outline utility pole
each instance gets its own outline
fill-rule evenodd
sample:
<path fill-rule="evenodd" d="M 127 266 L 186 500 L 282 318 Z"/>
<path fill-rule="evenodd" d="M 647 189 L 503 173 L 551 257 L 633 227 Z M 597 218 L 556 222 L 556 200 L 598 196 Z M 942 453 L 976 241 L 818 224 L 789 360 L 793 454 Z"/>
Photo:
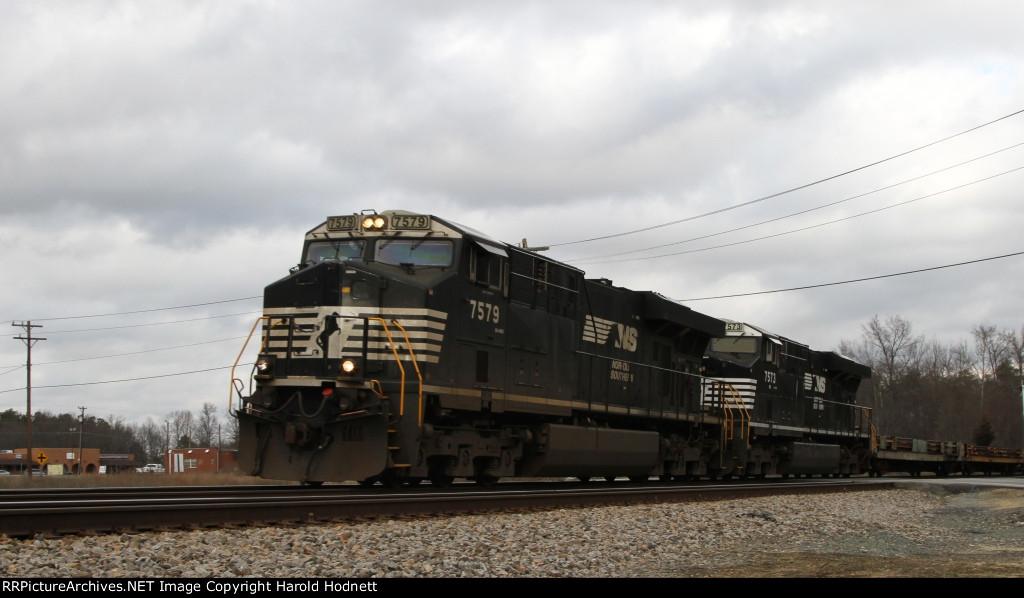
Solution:
<path fill-rule="evenodd" d="M 79 449 L 78 453 L 79 475 L 84 474 L 83 457 L 83 442 L 84 420 L 84 413 L 87 407 L 79 406 L 81 413 L 79 431 Z"/>
<path fill-rule="evenodd" d="M 32 420 L 31 395 L 32 384 L 31 381 L 31 354 L 32 348 L 37 341 L 47 340 L 46 338 L 34 337 L 32 335 L 33 328 L 41 328 L 43 325 L 34 325 L 29 321 L 17 323 L 12 322 L 12 326 L 23 328 L 25 331 L 24 335 L 19 335 L 14 339 L 24 341 L 27 349 L 27 356 L 26 367 L 27 371 L 26 394 L 26 452 L 28 471 L 28 475 L 31 479 L 33 458 L 32 451 L 32 428 L 31 424 Z"/>
<path fill-rule="evenodd" d="M 216 464 L 217 472 L 220 473 L 220 458 L 222 449 L 221 426 L 220 422 L 218 422 L 218 439 L 216 457 Z"/>
<path fill-rule="evenodd" d="M 171 463 L 169 450 L 169 430 L 170 424 L 169 420 L 165 420 L 165 448 L 163 452 L 162 459 L 165 463 L 165 474 L 170 473 L 171 469 Z"/>

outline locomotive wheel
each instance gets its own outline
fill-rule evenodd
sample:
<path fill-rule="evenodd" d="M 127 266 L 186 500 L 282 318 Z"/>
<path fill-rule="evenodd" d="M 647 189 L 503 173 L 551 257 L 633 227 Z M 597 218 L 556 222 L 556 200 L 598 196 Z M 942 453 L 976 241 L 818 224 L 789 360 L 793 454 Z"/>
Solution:
<path fill-rule="evenodd" d="M 591 476 L 578 476 L 577 478 L 580 482 L 585 483 L 589 482 L 591 478 L 589 477 Z"/>
<path fill-rule="evenodd" d="M 307 481 L 302 481 L 301 484 L 304 487 L 320 487 L 322 486 L 324 482 L 322 481 L 313 481 L 305 480 Z"/>
<path fill-rule="evenodd" d="M 360 486 L 366 487 L 370 487 L 374 485 L 380 478 L 376 476 L 372 476 L 374 477 L 367 478 L 358 482 Z"/>
<path fill-rule="evenodd" d="M 430 480 L 432 485 L 443 488 L 447 488 L 451 486 L 454 480 L 454 476 L 447 475 L 438 473 L 430 474 Z"/>
<path fill-rule="evenodd" d="M 605 476 L 604 478 L 606 482 L 612 483 L 613 482 L 617 479 L 616 476 Z"/>
<path fill-rule="evenodd" d="M 499 476 L 487 475 L 479 475 L 474 478 L 477 484 L 482 487 L 493 487 L 498 481 L 500 479 Z"/>

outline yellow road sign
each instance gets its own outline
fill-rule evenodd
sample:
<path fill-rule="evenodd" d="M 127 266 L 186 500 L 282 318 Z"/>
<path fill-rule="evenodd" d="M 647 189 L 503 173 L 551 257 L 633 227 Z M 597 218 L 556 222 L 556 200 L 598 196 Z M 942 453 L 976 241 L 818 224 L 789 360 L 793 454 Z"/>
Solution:
<path fill-rule="evenodd" d="M 47 461 L 47 456 L 44 451 L 40 451 L 36 456 L 35 461 L 41 466 L 45 465 Z"/>

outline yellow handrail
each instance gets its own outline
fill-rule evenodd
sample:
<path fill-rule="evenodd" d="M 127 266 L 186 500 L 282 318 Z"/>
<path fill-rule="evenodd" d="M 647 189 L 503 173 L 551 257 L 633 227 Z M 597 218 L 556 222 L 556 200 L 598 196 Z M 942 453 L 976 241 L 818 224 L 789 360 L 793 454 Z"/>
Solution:
<path fill-rule="evenodd" d="M 399 415 L 404 416 L 405 398 L 405 386 L 406 372 L 397 348 L 389 329 L 388 324 L 382 317 L 368 317 L 367 320 L 380 322 L 400 371 L 401 380 L 399 406 Z M 418 366 L 418 360 L 412 347 L 412 343 L 406 330 L 398 321 L 394 319 L 390 322 L 401 331 L 405 339 L 410 357 L 418 379 L 418 424 L 422 426 L 424 414 L 423 397 L 422 391 L 423 381 L 422 374 Z M 257 327 L 261 322 L 270 321 L 271 316 L 259 316 L 253 325 L 231 369 L 231 386 L 229 390 L 229 397 L 228 412 L 231 413 L 231 407 L 234 401 L 235 383 L 242 381 L 235 376 L 235 371 Z M 281 319 L 279 322 L 268 327 L 268 334 L 263 338 L 260 351 L 264 351 L 269 341 L 269 329 L 286 322 L 286 319 Z M 383 390 L 380 386 L 380 382 L 375 380 L 378 387 L 377 394 L 383 397 Z"/>
<path fill-rule="evenodd" d="M 872 456 L 876 455 L 879 449 L 879 439 L 877 435 L 877 430 L 874 422 L 872 418 L 872 412 L 870 408 L 862 407 L 866 415 L 869 427 L 870 440 L 869 443 L 869 451 Z"/>
<path fill-rule="evenodd" d="M 400 329 L 406 341 L 406 346 L 411 358 L 412 363 L 417 374 L 418 380 L 418 425 L 422 427 L 424 415 L 423 410 L 423 393 L 422 395 L 423 381 L 422 374 L 418 366 L 418 361 L 412 347 L 412 343 L 404 327 L 398 321 L 393 319 L 391 323 Z"/>
<path fill-rule="evenodd" d="M 380 322 L 398 366 L 400 370 L 401 381 L 400 388 L 400 393 L 399 416 L 404 416 L 405 396 L 405 388 L 406 372 L 396 346 L 392 337 L 387 323 L 383 318 L 377 317 L 368 317 L 367 320 Z M 422 426 L 423 418 L 422 375 L 419 369 L 416 357 L 410 340 L 406 331 L 396 319 L 390 322 L 400 329 L 406 341 L 411 360 L 418 377 L 418 424 Z"/>
<path fill-rule="evenodd" d="M 739 412 L 743 427 L 745 441 L 748 449 L 750 447 L 749 430 L 749 413 L 742 403 L 742 398 L 738 391 L 730 384 L 716 380 L 712 380 L 712 387 L 721 386 L 721 402 L 725 420 L 724 431 L 726 435 L 725 440 L 732 440 L 734 437 L 734 426 L 733 408 L 730 404 L 734 404 Z M 725 391 L 728 390 L 731 401 L 727 401 Z"/>
<path fill-rule="evenodd" d="M 367 321 L 379 321 L 381 324 L 395 358 L 400 371 L 401 383 L 400 390 L 399 416 L 404 415 L 405 375 L 405 370 L 397 351 L 386 322 L 383 318 L 377 317 L 368 317 Z"/>
<path fill-rule="evenodd" d="M 235 382 L 241 382 L 241 380 L 235 377 L 235 370 L 246 349 L 257 326 L 264 320 L 269 321 L 271 317 L 264 315 L 257 318 L 244 343 L 231 369 L 231 387 L 229 390 L 229 398 L 228 413 L 231 414 L 231 406 L 234 400 L 232 394 L 235 390 Z M 287 322 L 287 319 L 281 319 L 275 324 L 268 325 L 268 334 L 261 339 L 260 353 L 264 352 L 269 342 L 269 331 L 275 327 Z"/>
<path fill-rule="evenodd" d="M 257 326 L 263 321 L 269 319 L 269 316 L 260 316 L 253 325 L 240 352 L 237 357 L 231 369 L 231 376 L 229 394 L 228 414 L 232 414 L 232 409 L 231 408 L 234 401 L 235 384 L 236 380 L 240 382 L 240 380 L 235 377 L 235 370 L 245 351 Z"/>

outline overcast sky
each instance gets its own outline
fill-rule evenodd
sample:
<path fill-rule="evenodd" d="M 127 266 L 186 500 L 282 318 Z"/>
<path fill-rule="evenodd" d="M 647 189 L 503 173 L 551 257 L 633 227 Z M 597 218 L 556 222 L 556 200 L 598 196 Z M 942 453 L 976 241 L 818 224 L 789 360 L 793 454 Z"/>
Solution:
<path fill-rule="evenodd" d="M 39 341 L 32 350 L 32 411 L 67 412 L 139 422 L 212 403 L 224 414 L 229 406 L 230 370 L 260 309 L 262 289 L 297 263 L 304 233 L 328 216 L 370 209 L 401 209 L 438 214 L 508 242 L 550 246 L 548 254 L 631 289 L 656 291 L 712 316 L 747 321 L 826 351 L 861 338 L 862 326 L 876 315 L 908 319 L 915 334 L 947 344 L 972 341 L 971 329 L 980 324 L 1021 330 L 1024 285 L 1021 190 L 1024 176 L 1024 3 L 1016 1 L 557 2 L 207 1 L 116 2 L 0 0 L 0 323 L 0 410 L 26 408 L 25 329 L 10 324 L 32 320 Z"/>

